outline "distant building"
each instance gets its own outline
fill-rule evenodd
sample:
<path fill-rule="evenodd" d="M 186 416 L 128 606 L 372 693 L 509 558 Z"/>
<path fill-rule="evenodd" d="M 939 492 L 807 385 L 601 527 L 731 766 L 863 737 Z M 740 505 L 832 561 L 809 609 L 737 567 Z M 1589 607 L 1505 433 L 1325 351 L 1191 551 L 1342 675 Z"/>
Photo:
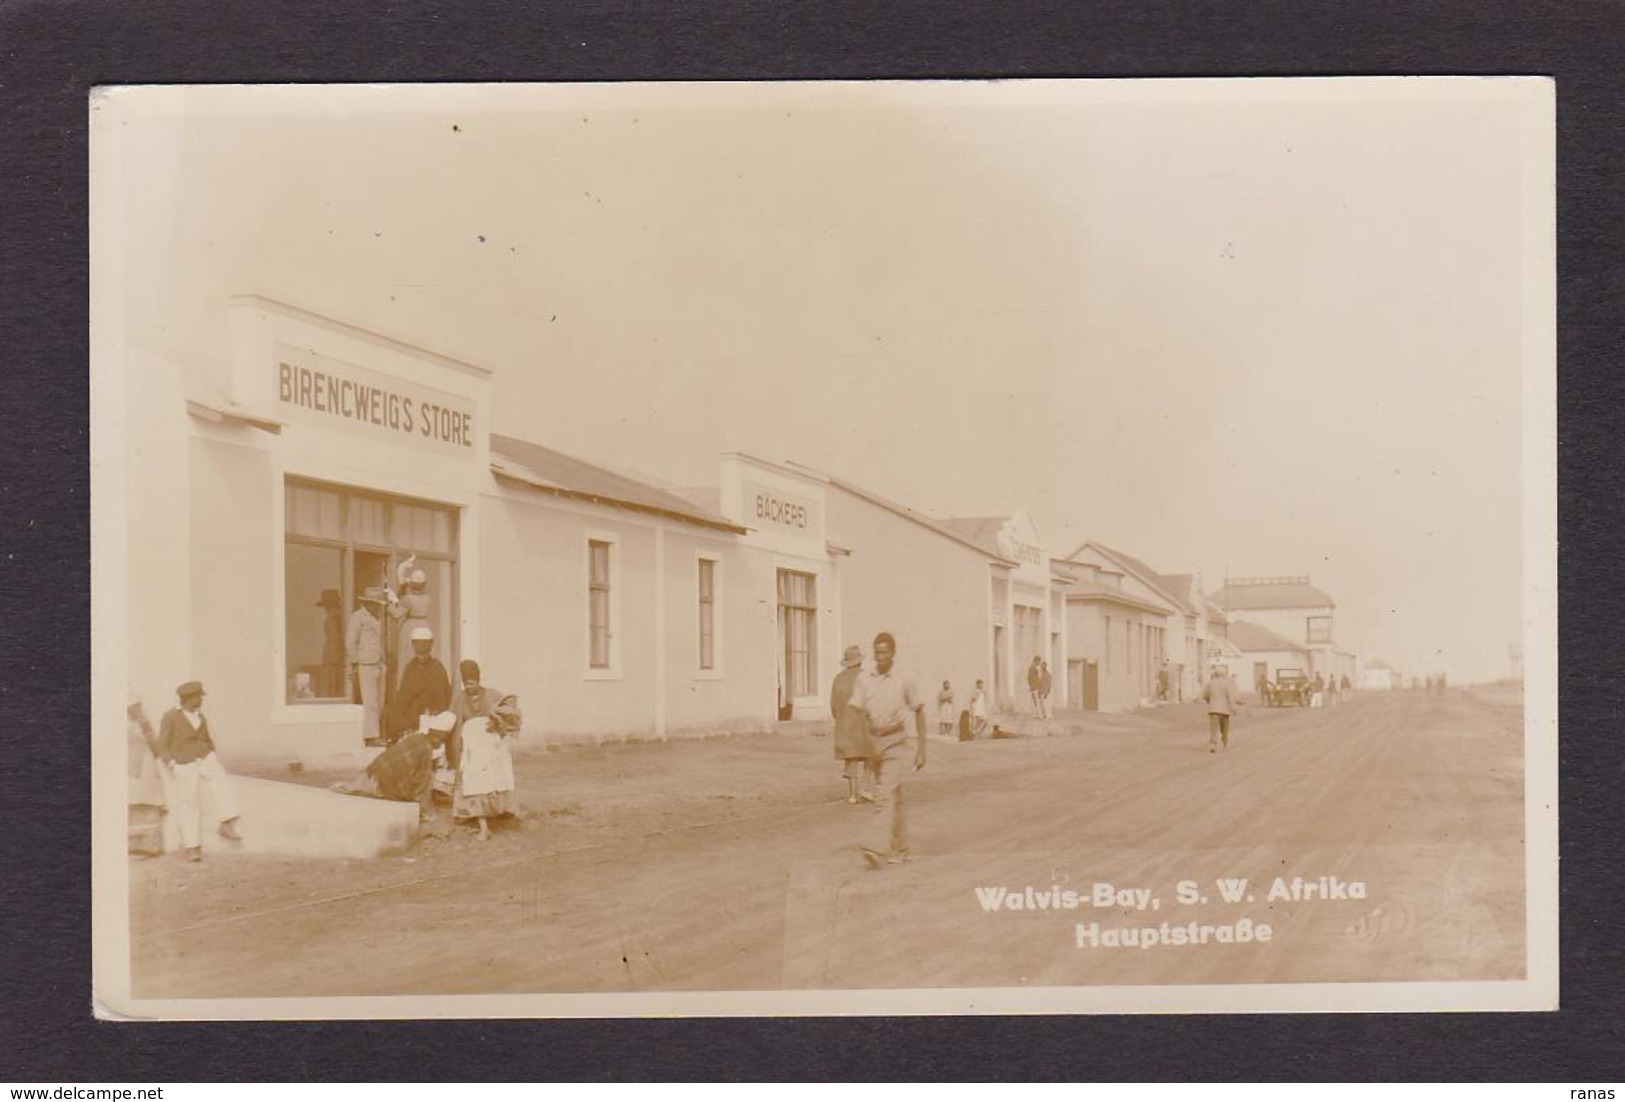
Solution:
<path fill-rule="evenodd" d="M 1069 688 L 1083 709 L 1123 713 L 1157 698 L 1157 675 L 1167 658 L 1171 675 L 1170 697 L 1178 698 L 1179 668 L 1170 655 L 1170 636 L 1183 626 L 1182 609 L 1176 598 L 1162 587 L 1148 568 L 1130 569 L 1122 557 L 1090 542 L 1078 547 L 1060 567 L 1075 579 L 1065 598 L 1072 651 L 1067 677 Z"/>
<path fill-rule="evenodd" d="M 1263 627 L 1305 649 L 1310 659 L 1306 674 L 1356 678 L 1355 655 L 1338 647 L 1335 636 L 1335 603 L 1329 595 L 1313 586 L 1307 576 L 1226 579 L 1225 585 L 1210 598 L 1227 616 L 1232 637 L 1239 623 L 1248 623 Z"/>
<path fill-rule="evenodd" d="M 1358 687 L 1363 690 L 1371 690 L 1386 691 L 1403 687 L 1403 680 L 1399 673 L 1382 660 L 1373 658 L 1365 662 L 1358 681 Z"/>
<path fill-rule="evenodd" d="M 1139 592 L 1168 610 L 1166 621 L 1159 625 L 1160 658 L 1166 658 L 1170 674 L 1170 700 L 1192 699 L 1201 692 L 1207 667 L 1218 653 L 1215 641 L 1223 637 L 1227 623 L 1224 613 L 1205 597 L 1200 573 L 1163 575 L 1135 556 L 1091 540 L 1076 548 L 1069 559 L 1082 563 L 1102 563 L 1108 574 L 1116 573 L 1129 580 L 1127 592 Z"/>
<path fill-rule="evenodd" d="M 1307 646 L 1285 637 L 1261 625 L 1243 620 L 1230 625 L 1227 640 L 1234 656 L 1223 660 L 1243 692 L 1254 691 L 1261 678 L 1275 683 L 1281 669 L 1297 669 L 1312 677 L 1312 656 Z"/>

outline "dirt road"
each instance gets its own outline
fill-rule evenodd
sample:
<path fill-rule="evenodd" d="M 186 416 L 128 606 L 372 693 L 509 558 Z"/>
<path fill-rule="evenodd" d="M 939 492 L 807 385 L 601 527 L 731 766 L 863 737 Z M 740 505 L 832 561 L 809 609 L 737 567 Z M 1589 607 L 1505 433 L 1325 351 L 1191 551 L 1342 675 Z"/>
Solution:
<path fill-rule="evenodd" d="M 482 846 L 463 831 L 394 859 L 318 862 L 227 856 L 194 866 L 170 858 L 132 863 L 133 986 L 137 997 L 235 996 L 1182 983 L 1521 978 L 1524 958 L 1521 700 L 1458 691 L 1445 698 L 1405 692 L 1368 694 L 1333 709 L 1255 709 L 1237 720 L 1230 751 L 1208 754 L 1205 717 L 1192 705 L 1131 717 L 1066 716 L 1074 735 L 961 744 L 932 741 L 930 766 L 907 786 L 913 860 L 867 872 L 855 846 L 876 828 L 868 807 L 847 805 L 827 737 L 740 736 L 681 743 L 566 749 L 522 755 L 518 772 L 528 817 Z"/>

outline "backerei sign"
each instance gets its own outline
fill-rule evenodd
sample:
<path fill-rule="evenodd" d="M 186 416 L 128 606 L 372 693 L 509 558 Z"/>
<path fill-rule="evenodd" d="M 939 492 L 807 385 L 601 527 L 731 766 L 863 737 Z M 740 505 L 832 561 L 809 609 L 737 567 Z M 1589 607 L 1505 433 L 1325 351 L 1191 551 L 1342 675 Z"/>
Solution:
<path fill-rule="evenodd" d="M 382 443 L 417 447 L 473 459 L 475 452 L 475 405 L 471 400 L 313 353 L 278 345 L 276 349 L 273 386 L 279 410 L 287 421 L 370 436 Z"/>
<path fill-rule="evenodd" d="M 774 529 L 811 537 L 819 531 L 815 503 L 799 496 L 787 494 L 781 490 L 746 480 L 743 484 L 743 519 L 747 525 L 763 529 Z"/>

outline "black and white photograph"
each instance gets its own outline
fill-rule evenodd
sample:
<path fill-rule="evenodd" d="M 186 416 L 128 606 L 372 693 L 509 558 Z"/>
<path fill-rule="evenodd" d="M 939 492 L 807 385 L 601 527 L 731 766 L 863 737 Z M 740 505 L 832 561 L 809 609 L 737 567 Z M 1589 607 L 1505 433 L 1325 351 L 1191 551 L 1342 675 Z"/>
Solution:
<path fill-rule="evenodd" d="M 106 1018 L 189 1019 L 1550 1010 L 1558 1006 L 1554 87 L 1540 77 L 720 83 L 103 86 L 90 97 L 94 942 L 96 1012 Z"/>

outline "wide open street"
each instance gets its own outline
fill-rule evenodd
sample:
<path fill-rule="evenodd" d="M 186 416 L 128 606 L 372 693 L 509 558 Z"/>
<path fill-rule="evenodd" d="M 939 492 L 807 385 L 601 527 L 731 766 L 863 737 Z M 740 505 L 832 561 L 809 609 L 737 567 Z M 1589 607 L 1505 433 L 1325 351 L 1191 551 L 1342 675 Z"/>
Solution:
<path fill-rule="evenodd" d="M 914 857 L 906 864 L 868 872 L 855 847 L 875 830 L 871 809 L 847 804 L 828 738 L 796 733 L 522 752 L 517 763 L 526 818 L 482 845 L 462 830 L 397 857 L 363 861 L 289 860 L 226 855 L 194 866 L 173 858 L 131 862 L 133 992 L 138 998 L 740 989 L 1505 979 L 1524 975 L 1522 698 L 1501 689 L 1368 693 L 1330 710 L 1254 708 L 1235 721 L 1230 751 L 1210 755 L 1200 706 L 1178 705 L 1135 716 L 1062 715 L 1071 735 L 930 744 L 930 765 L 906 786 Z"/>

